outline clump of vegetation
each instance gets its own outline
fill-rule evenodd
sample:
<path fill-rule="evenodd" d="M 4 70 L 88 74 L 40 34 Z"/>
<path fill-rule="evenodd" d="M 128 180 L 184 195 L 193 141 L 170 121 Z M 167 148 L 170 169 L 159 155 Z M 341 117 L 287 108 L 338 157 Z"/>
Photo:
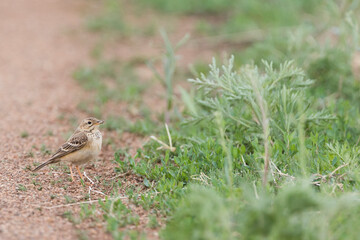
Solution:
<path fill-rule="evenodd" d="M 43 156 L 50 155 L 51 154 L 51 150 L 44 144 L 42 144 L 40 148 L 40 150 Z"/>
<path fill-rule="evenodd" d="M 324 219 L 329 223 L 343 220 L 327 215 L 325 209 L 321 207 L 322 202 L 341 208 L 343 201 L 336 199 L 330 200 L 328 195 L 343 191 L 351 191 L 359 182 L 356 159 L 359 155 L 359 147 L 349 147 L 358 141 L 353 135 L 360 130 L 358 126 L 344 123 L 348 117 L 341 114 L 337 116 L 331 111 L 336 107 L 344 108 L 344 102 L 330 102 L 326 108 L 319 108 L 311 94 L 314 81 L 307 78 L 306 73 L 291 62 L 286 62 L 275 69 L 271 63 L 264 62 L 263 66 L 247 65 L 235 71 L 233 57 L 220 69 L 214 61 L 210 66 L 210 73 L 189 81 L 198 86 L 195 98 L 189 98 L 186 102 L 188 118 L 174 128 L 158 137 L 164 144 L 171 140 L 176 150 L 158 150 L 159 142 L 150 142 L 133 157 L 129 155 L 115 155 L 121 172 L 131 171 L 144 177 L 144 185 L 150 188 L 150 192 L 154 194 L 152 198 L 142 198 L 140 204 L 154 208 L 166 215 L 174 216 L 174 220 L 170 221 L 164 233 L 165 238 L 173 239 L 176 234 L 189 239 L 214 239 L 224 236 L 267 236 L 271 239 L 285 239 L 290 236 L 300 236 L 318 239 L 318 230 L 323 228 L 318 225 L 302 225 L 304 219 L 313 218 L 316 212 L 321 211 L 319 219 Z M 298 189 L 299 185 L 287 188 L 284 194 L 277 194 L 283 187 L 306 178 L 307 184 L 319 189 L 319 193 L 312 199 L 313 191 L 308 187 Z M 243 195 L 247 190 L 243 183 L 253 183 L 253 194 L 259 201 L 249 200 Z M 327 227 L 322 234 L 333 236 L 338 234 Z M 218 221 L 225 225 L 220 230 L 210 224 Z M 259 227 L 258 222 L 267 220 L 276 222 L 272 225 L 264 224 Z M 187 186 L 196 183 L 204 186 L 189 190 Z M 218 216 L 210 223 L 206 222 L 210 215 Z M 345 229 L 345 234 L 353 234 L 351 230 Z M 289 225 L 288 219 L 294 219 L 293 225 Z M 219 216 L 215 209 L 225 213 Z M 343 129 L 348 129 L 348 135 L 343 133 Z M 358 206 L 351 205 L 355 211 Z M 174 230 L 176 225 L 180 231 Z"/>
<path fill-rule="evenodd" d="M 227 32 L 244 31 L 255 36 L 245 50 L 234 49 L 234 55 L 220 66 L 214 58 L 208 69 L 204 64 L 199 64 L 197 78 L 189 80 L 191 91 L 181 89 L 184 111 L 171 111 L 174 101 L 174 79 L 177 75 L 175 51 L 164 31 L 162 33 L 166 48 L 163 58 L 164 77 L 152 68 L 166 90 L 167 112 L 165 118 L 166 126 L 150 120 L 149 116 L 135 122 L 116 116 L 108 120 L 105 126 L 109 130 L 128 131 L 144 135 L 153 135 L 150 141 L 133 156 L 125 150 L 118 150 L 114 156 L 118 165 L 115 170 L 118 174 L 132 174 L 140 179 L 141 187 L 130 186 L 126 191 L 126 198 L 133 204 L 142 207 L 153 214 L 149 223 L 150 228 L 158 228 L 157 217 L 166 219 L 165 226 L 161 226 L 161 238 L 167 239 L 356 239 L 359 209 L 359 197 L 354 192 L 358 192 L 360 181 L 359 162 L 360 110 L 358 106 L 360 84 L 355 81 L 351 67 L 351 58 L 359 45 L 357 18 L 344 11 L 348 9 L 356 10 L 356 3 L 343 2 L 340 8 L 337 1 L 275 1 L 279 7 L 275 9 L 272 4 L 261 1 L 210 1 L 187 4 L 174 1 L 150 0 L 145 3 L 166 12 L 189 13 L 219 13 L 226 16 L 220 26 Z M 119 76 L 120 69 L 115 62 L 99 61 L 94 67 L 81 69 L 74 75 L 83 86 L 95 91 L 102 102 L 119 99 L 129 83 Z M 117 239 L 125 236 L 119 229 L 125 226 L 138 224 L 138 216 L 116 196 L 101 203 L 108 230 Z M 140 97 L 141 84 L 134 86 L 135 92 L 126 100 L 130 102 Z M 127 232 L 128 236 L 138 237 L 137 233 Z M 84 211 L 84 216 L 91 215 L 89 210 Z M 329 37 L 334 41 L 323 41 Z M 321 16 L 325 21 L 317 21 Z"/>
<path fill-rule="evenodd" d="M 234 1 L 230 0 L 209 0 L 204 2 L 187 0 L 183 1 L 176 1 L 154 0 L 149 1 L 143 0 L 138 0 L 137 2 L 146 6 L 151 6 L 155 9 L 166 12 L 171 13 L 199 14 L 221 13 L 230 9 L 234 5 Z"/>
<path fill-rule="evenodd" d="M 89 90 L 96 90 L 97 96 L 97 100 L 100 104 L 105 103 L 111 99 L 115 100 L 130 101 L 134 101 L 139 100 L 139 96 L 144 90 L 146 86 L 138 81 L 137 77 L 134 73 L 129 70 L 128 66 L 122 66 L 114 61 L 105 61 L 101 60 L 92 67 L 81 67 L 77 69 L 74 73 L 74 78 L 82 85 Z"/>
<path fill-rule="evenodd" d="M 132 214 L 130 209 L 129 209 L 122 203 L 120 198 L 114 200 L 110 200 L 103 202 L 99 201 L 100 204 L 103 210 L 106 214 L 104 216 L 107 223 L 107 227 L 108 231 L 112 234 L 115 239 L 120 239 L 126 235 L 128 234 L 123 232 L 123 233 L 118 231 L 119 227 L 123 227 L 129 224 L 134 225 L 138 225 L 139 220 L 139 216 Z"/>
<path fill-rule="evenodd" d="M 186 42 L 189 37 L 190 36 L 186 35 L 173 46 L 168 37 L 166 32 L 162 29 L 160 32 L 164 42 L 165 46 L 165 53 L 162 58 L 164 74 L 160 74 L 153 65 L 152 61 L 148 62 L 148 66 L 150 67 L 154 74 L 157 80 L 159 80 L 163 86 L 166 90 L 166 96 L 167 106 L 165 112 L 165 122 L 169 124 L 171 111 L 173 110 L 174 95 L 173 90 L 174 86 L 174 74 L 175 74 L 177 58 L 175 54 L 178 49 Z"/>
<path fill-rule="evenodd" d="M 112 117 L 110 116 L 107 120 L 104 125 L 105 128 L 111 131 L 113 130 L 129 132 L 141 135 L 148 135 L 157 132 L 157 128 L 158 128 L 154 121 L 153 121 L 148 117 L 144 117 L 144 119 L 139 119 L 133 122 L 130 121 L 122 117 Z"/>
<path fill-rule="evenodd" d="M 321 0 L 316 2 L 309 0 L 301 1 L 303 0 L 295 0 L 291 2 L 284 0 L 276 0 L 272 2 L 266 2 L 259 0 L 252 1 L 236 0 L 234 4 L 232 13 L 226 24 L 226 31 L 231 32 L 235 32 L 247 30 L 253 31 L 254 29 L 261 30 L 287 27 L 294 26 L 305 20 L 307 22 L 313 20 L 321 8 L 325 6 L 325 2 Z M 274 5 L 278 6 L 275 9 Z"/>
<path fill-rule="evenodd" d="M 329 197 L 325 198 L 308 184 L 302 183 L 289 185 L 280 190 L 276 196 L 263 192 L 257 193 L 255 188 L 244 187 L 242 193 L 228 197 L 221 196 L 217 191 L 209 187 L 191 186 L 167 226 L 163 234 L 164 239 L 275 239 L 281 240 L 290 239 L 327 239 L 335 237 L 337 239 L 356 239 L 356 232 L 348 226 L 359 224 L 357 217 L 360 207 L 357 196 L 346 194 L 340 198 Z"/>
<path fill-rule="evenodd" d="M 23 131 L 23 133 L 22 131 L 20 135 L 21 137 L 22 138 L 26 138 L 30 135 L 29 134 L 27 131 Z"/>
<path fill-rule="evenodd" d="M 88 28 L 92 31 L 99 32 L 115 32 L 123 34 L 127 31 L 126 25 L 122 16 L 122 11 L 121 2 L 118 0 L 108 0 L 104 1 L 102 8 L 103 6 L 102 12 L 98 16 L 92 17 L 88 19 L 87 24 Z"/>
<path fill-rule="evenodd" d="M 227 207 L 226 201 L 215 191 L 214 191 L 202 186 L 192 186 L 189 190 L 189 192 L 183 200 L 167 226 L 164 233 L 165 239 L 198 239 L 199 237 L 203 239 L 230 239 L 231 234 L 231 209 Z"/>
<path fill-rule="evenodd" d="M 352 91 L 349 91 L 347 86 L 352 85 L 351 82 L 354 82 L 352 78 L 352 74 L 350 66 L 350 54 L 351 53 L 336 49 L 331 49 L 327 52 L 323 54 L 325 55 L 314 60 L 309 66 L 308 73 L 310 77 L 317 80 L 316 83 L 321 86 L 322 86 L 321 90 L 324 91 L 321 95 L 330 94 L 336 92 L 347 95 L 348 97 L 352 95 Z M 338 60 L 344 63 L 342 64 L 338 64 Z"/>
<path fill-rule="evenodd" d="M 23 192 L 27 191 L 27 187 L 21 184 L 18 184 L 16 189 L 19 191 L 25 191 Z"/>

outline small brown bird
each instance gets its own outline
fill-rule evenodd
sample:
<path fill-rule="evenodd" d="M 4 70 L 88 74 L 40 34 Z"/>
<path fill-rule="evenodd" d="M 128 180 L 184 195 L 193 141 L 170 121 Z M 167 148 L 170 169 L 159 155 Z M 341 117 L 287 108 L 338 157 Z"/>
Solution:
<path fill-rule="evenodd" d="M 90 117 L 83 120 L 77 128 L 73 134 L 51 157 L 51 158 L 34 169 L 33 171 L 37 171 L 47 165 L 54 163 L 62 162 L 66 162 L 70 164 L 69 166 L 72 180 L 74 182 L 74 178 L 72 168 L 74 164 L 82 180 L 84 181 L 83 177 L 79 169 L 79 165 L 83 164 L 92 160 L 96 159 L 101 151 L 102 141 L 102 135 L 99 129 L 99 125 L 104 123 L 104 120 L 99 120 L 93 117 Z"/>

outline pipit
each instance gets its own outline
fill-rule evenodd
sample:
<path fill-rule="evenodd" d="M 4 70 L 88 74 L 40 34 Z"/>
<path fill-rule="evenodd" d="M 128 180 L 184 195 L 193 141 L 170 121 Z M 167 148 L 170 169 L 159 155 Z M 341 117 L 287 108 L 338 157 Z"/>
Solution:
<path fill-rule="evenodd" d="M 92 117 L 90 117 L 83 120 L 77 128 L 73 134 L 51 157 L 51 158 L 34 169 L 33 171 L 37 171 L 45 166 L 53 163 L 64 162 L 69 163 L 69 166 L 72 180 L 74 183 L 74 178 L 72 168 L 73 164 L 84 182 L 84 179 L 79 168 L 79 165 L 86 163 L 97 158 L 101 150 L 102 142 L 102 135 L 99 129 L 99 125 L 105 122 Z"/>

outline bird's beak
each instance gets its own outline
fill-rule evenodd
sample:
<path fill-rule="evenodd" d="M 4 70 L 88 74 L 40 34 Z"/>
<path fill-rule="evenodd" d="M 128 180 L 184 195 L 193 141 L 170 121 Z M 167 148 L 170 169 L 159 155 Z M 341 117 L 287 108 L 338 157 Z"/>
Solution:
<path fill-rule="evenodd" d="M 104 121 L 102 120 L 98 120 L 96 124 L 96 125 L 100 125 L 104 123 Z"/>

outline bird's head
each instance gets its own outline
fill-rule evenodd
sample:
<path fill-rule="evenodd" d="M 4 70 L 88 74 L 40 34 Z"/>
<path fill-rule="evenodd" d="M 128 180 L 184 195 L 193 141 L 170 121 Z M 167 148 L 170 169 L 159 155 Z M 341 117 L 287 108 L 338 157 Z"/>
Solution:
<path fill-rule="evenodd" d="M 80 124 L 78 128 L 78 130 L 82 131 L 91 132 L 98 129 L 99 125 L 103 124 L 105 122 L 102 120 L 100 120 L 93 117 L 88 117 L 90 118 L 85 118 Z"/>

